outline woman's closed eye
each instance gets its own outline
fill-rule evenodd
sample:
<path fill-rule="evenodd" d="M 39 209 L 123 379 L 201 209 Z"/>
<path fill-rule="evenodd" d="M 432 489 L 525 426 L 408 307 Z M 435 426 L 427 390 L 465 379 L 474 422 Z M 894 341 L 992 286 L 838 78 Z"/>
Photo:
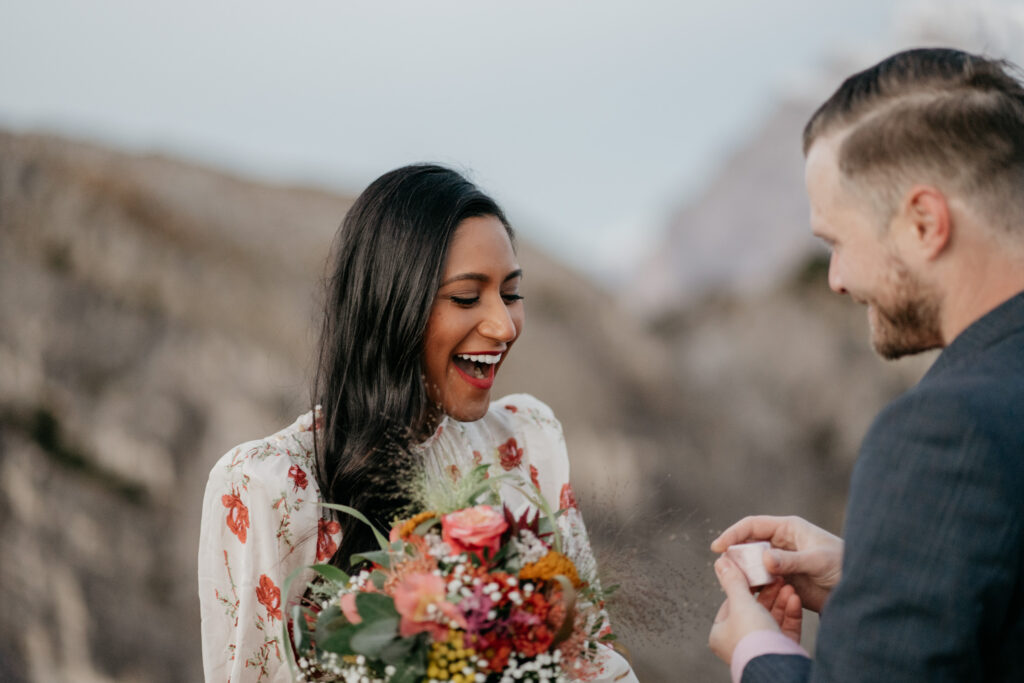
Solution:
<path fill-rule="evenodd" d="M 467 295 L 463 296 L 457 295 L 449 295 L 447 298 L 455 304 L 464 307 L 470 307 L 480 302 L 480 295 Z M 507 293 L 502 293 L 501 297 L 505 303 L 510 305 L 519 301 L 523 300 L 523 296 L 516 292 L 509 292 Z"/>

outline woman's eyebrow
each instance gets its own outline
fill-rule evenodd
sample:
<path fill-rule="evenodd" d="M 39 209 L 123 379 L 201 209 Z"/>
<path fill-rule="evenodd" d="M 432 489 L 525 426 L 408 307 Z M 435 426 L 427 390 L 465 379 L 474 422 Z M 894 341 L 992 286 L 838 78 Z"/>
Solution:
<path fill-rule="evenodd" d="M 488 282 L 492 279 L 488 275 L 481 273 L 468 272 L 456 275 L 441 283 L 442 287 L 458 281 L 471 281 Z M 504 278 L 502 282 L 507 282 L 518 277 L 522 277 L 522 269 L 517 269 Z"/>
<path fill-rule="evenodd" d="M 490 277 L 484 274 L 470 272 L 456 275 L 449 279 L 442 282 L 441 285 L 442 287 L 455 282 L 462 281 L 478 281 L 486 283 L 490 281 Z"/>

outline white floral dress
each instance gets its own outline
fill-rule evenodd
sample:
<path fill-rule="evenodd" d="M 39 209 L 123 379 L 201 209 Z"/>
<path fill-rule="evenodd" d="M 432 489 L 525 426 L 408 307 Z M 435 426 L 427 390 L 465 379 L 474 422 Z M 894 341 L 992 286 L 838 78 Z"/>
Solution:
<path fill-rule="evenodd" d="M 319 507 L 320 495 L 314 473 L 313 414 L 308 412 L 292 425 L 267 438 L 242 444 L 225 454 L 212 468 L 204 500 L 198 561 L 204 671 L 207 683 L 291 683 L 290 673 L 281 639 L 282 621 L 290 605 L 296 603 L 314 574 L 308 569 L 293 580 L 288 595 L 282 595 L 286 579 L 294 570 L 329 560 L 339 545 L 340 526 L 329 509 Z M 530 395 L 518 394 L 493 402 L 484 418 L 468 424 L 445 418 L 432 438 L 418 446 L 430 471 L 437 476 L 456 477 L 483 462 L 500 471 L 517 470 L 534 482 L 548 500 L 572 511 L 560 518 L 568 554 L 576 560 L 582 577 L 597 577 L 592 554 L 568 479 L 569 465 L 561 427 L 549 407 Z M 609 649 L 602 681 L 636 681 L 635 676 L 622 658 Z M 510 487 L 502 489 L 502 500 L 515 512 L 528 505 L 521 493 Z"/>

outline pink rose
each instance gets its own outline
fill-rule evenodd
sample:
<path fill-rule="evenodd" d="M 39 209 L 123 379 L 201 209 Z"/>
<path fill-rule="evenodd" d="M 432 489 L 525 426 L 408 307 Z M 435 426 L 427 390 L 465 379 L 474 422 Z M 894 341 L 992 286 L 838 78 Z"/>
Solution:
<path fill-rule="evenodd" d="M 508 527 L 507 522 L 502 514 L 490 506 L 480 505 L 442 516 L 442 539 L 456 552 L 469 552 L 475 554 L 484 562 L 483 552 L 486 548 L 492 556 L 499 550 L 501 537 Z"/>
<path fill-rule="evenodd" d="M 448 635 L 449 623 L 464 629 L 466 625 L 465 619 L 456 606 L 445 599 L 446 587 L 444 579 L 431 573 L 420 572 L 407 575 L 394 587 L 393 594 L 395 607 L 401 616 L 399 629 L 401 637 L 409 637 L 424 631 L 428 632 L 435 641 L 443 641 Z"/>

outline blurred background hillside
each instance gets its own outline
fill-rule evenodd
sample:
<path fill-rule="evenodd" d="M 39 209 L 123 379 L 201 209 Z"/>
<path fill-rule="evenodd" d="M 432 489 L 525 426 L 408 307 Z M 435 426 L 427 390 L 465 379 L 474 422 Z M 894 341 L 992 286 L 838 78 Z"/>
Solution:
<path fill-rule="evenodd" d="M 282 25 L 280 46 L 257 40 L 216 9 L 204 29 L 224 43 L 179 44 L 165 69 L 123 50 L 95 26 L 138 28 L 68 11 L 43 19 L 36 10 L 0 12 L 0 350 L 0 681 L 169 682 L 201 680 L 195 562 L 201 499 L 209 467 L 231 445 L 273 432 L 305 409 L 318 287 L 329 242 L 353 196 L 375 175 L 408 161 L 436 158 L 462 167 L 506 204 L 519 233 L 528 316 L 526 332 L 507 363 L 495 394 L 527 390 L 551 404 L 565 428 L 576 484 L 607 581 L 623 584 L 612 614 L 642 681 L 726 681 L 729 673 L 705 648 L 707 629 L 720 600 L 706 547 L 717 531 L 746 513 L 800 514 L 840 531 L 848 477 L 859 440 L 880 406 L 923 374 L 931 356 L 884 364 L 870 353 L 863 310 L 827 290 L 825 256 L 808 235 L 798 134 L 805 120 L 842 77 L 902 47 L 943 42 L 1023 61 L 1024 15 L 1019 2 L 864 4 L 866 16 L 844 7 L 829 19 L 797 2 L 781 4 L 774 22 L 798 25 L 788 42 L 804 45 L 805 53 L 780 45 L 775 76 L 751 65 L 748 77 L 770 79 L 771 96 L 745 102 L 740 116 L 693 83 L 677 110 L 679 137 L 658 133 L 676 164 L 613 154 L 640 138 L 589 122 L 580 140 L 557 126 L 547 132 L 565 147 L 529 148 L 534 126 L 572 104 L 531 95 L 531 121 L 478 127 L 487 108 L 459 89 L 464 136 L 433 138 L 417 127 L 392 129 L 388 105 L 416 106 L 434 78 L 423 65 L 380 86 L 380 99 L 350 103 L 380 114 L 379 128 L 355 128 L 355 138 L 324 143 L 323 157 L 303 156 L 293 129 L 322 125 L 288 97 L 295 85 L 267 79 L 268 100 L 248 99 L 240 84 L 233 122 L 261 143 L 246 149 L 237 130 L 201 128 L 205 96 L 168 76 L 183 72 L 209 87 L 210 109 L 231 83 L 205 83 L 218 49 L 248 55 L 302 44 Z M 501 53 L 530 47 L 564 70 L 592 58 L 616 97 L 644 97 L 673 83 L 632 81 L 612 68 L 632 31 L 655 44 L 651 57 L 679 76 L 732 68 L 720 52 L 708 52 L 674 63 L 662 51 L 673 41 L 671 21 L 656 32 L 658 13 L 598 4 L 547 18 L 549 39 L 575 27 L 604 27 L 596 45 L 619 46 L 615 55 L 565 56 L 587 41 L 565 34 L 563 46 L 500 39 L 522 16 L 469 14 Z M 687 40 L 705 31 L 724 46 L 735 41 L 712 10 L 682 16 L 661 7 Z M 366 11 L 363 40 L 416 43 L 414 24 Z M 349 45 L 335 64 L 342 89 L 374 74 L 371 56 Z M 471 145 L 500 137 L 525 148 L 533 163 L 525 167 L 496 146 L 475 154 Z M 658 117 L 622 109 L 625 130 L 654 126 Z M 683 115 L 719 107 L 732 129 Z M 718 142 L 692 148 L 683 132 L 707 129 Z M 132 123 L 117 103 L 151 103 Z M 172 43 L 189 19 L 163 16 Z M 553 78 L 562 99 L 573 100 L 576 81 Z M 105 54 L 104 75 L 74 68 Z M 307 86 L 326 75 L 322 66 L 302 75 Z M 586 146 L 607 145 L 608 156 L 581 154 Z M 662 198 L 636 190 L 634 174 Z M 286 133 L 269 126 L 270 119 L 287 119 Z M 432 38 L 442 30 L 417 15 Z M 598 224 L 616 202 L 627 207 Z"/>

